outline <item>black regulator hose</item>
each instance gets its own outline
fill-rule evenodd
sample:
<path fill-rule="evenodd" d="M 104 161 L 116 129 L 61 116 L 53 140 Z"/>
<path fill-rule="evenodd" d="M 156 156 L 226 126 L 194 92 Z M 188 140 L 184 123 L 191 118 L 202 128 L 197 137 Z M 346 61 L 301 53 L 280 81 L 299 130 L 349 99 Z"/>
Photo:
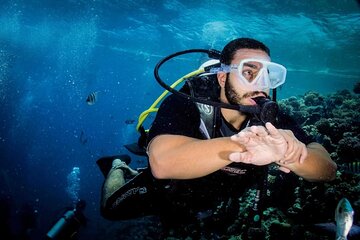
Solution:
<path fill-rule="evenodd" d="M 231 109 L 254 114 L 258 114 L 261 110 L 259 106 L 255 105 L 256 106 L 235 105 L 218 102 L 211 101 L 197 98 L 178 91 L 170 86 L 163 82 L 159 75 L 159 70 L 162 65 L 169 60 L 173 58 L 178 56 L 183 55 L 190 53 L 203 53 L 207 54 L 209 58 L 220 59 L 221 53 L 220 51 L 212 49 L 206 50 L 208 49 L 190 49 L 188 50 L 180 51 L 170 55 L 160 60 L 156 65 L 154 69 L 154 74 L 155 78 L 160 85 L 165 89 L 174 94 L 189 100 L 200 103 L 210 105 L 216 107 Z"/>

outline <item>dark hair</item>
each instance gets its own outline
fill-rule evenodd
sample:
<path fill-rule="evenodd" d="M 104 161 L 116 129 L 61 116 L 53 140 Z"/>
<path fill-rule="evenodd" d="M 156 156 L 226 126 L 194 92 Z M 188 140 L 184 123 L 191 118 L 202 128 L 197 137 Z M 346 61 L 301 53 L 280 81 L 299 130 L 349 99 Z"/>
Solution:
<path fill-rule="evenodd" d="M 239 38 L 229 42 L 224 48 L 222 51 L 220 61 L 222 63 L 228 65 L 230 64 L 237 50 L 246 48 L 249 49 L 257 49 L 261 50 L 265 52 L 270 56 L 270 51 L 268 47 L 264 44 L 261 42 L 254 39 L 248 38 Z"/>

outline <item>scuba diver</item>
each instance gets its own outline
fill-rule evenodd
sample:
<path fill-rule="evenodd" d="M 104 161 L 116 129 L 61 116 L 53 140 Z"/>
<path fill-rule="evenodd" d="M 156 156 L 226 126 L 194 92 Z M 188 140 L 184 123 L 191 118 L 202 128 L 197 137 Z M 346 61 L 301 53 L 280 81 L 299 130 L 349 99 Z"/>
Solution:
<path fill-rule="evenodd" d="M 84 210 L 86 206 L 86 202 L 83 200 L 79 200 L 74 208 L 68 208 L 67 210 L 62 216 L 51 228 L 47 233 L 46 238 L 46 239 L 67 240 L 73 239 L 77 239 L 77 235 L 78 231 L 81 226 L 86 226 L 87 222 L 87 220 L 83 213 Z"/>
<path fill-rule="evenodd" d="M 146 215 L 158 215 L 166 229 L 185 229 L 193 225 L 202 228 L 191 232 L 199 234 L 205 229 L 211 232 L 223 232 L 237 216 L 239 205 L 239 198 L 251 187 L 256 186 L 256 196 L 252 208 L 254 221 L 250 224 L 256 229 L 260 229 L 261 208 L 266 190 L 268 166 L 274 165 L 283 172 L 292 173 L 309 181 L 329 181 L 335 178 L 336 166 L 325 149 L 304 132 L 295 122 L 279 110 L 276 102 L 271 100 L 270 90 L 275 101 L 277 88 L 285 82 L 287 68 L 271 61 L 269 48 L 255 39 L 239 38 L 229 42 L 221 52 L 209 51 L 209 56 L 215 58 L 200 68 L 199 74 L 187 78 L 183 87 L 178 91 L 162 82 L 157 71 L 163 63 L 180 53 L 168 57 L 159 62 L 155 69 L 155 77 L 162 86 L 172 93 L 163 100 L 148 133 L 141 126 L 139 130 L 142 134 L 138 143 L 141 148 L 137 151 L 132 145 L 127 148 L 133 152 L 148 156 L 149 168 L 134 170 L 129 167 L 130 159 L 127 155 L 112 156 L 99 159 L 97 163 L 106 178 L 102 190 L 101 213 L 106 219 L 119 220 L 139 217 Z"/>

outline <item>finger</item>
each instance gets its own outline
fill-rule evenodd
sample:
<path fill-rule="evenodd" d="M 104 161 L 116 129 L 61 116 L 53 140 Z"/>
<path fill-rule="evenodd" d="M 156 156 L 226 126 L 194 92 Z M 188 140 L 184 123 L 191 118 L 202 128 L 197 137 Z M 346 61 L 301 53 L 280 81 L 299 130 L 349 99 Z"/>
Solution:
<path fill-rule="evenodd" d="M 287 149 L 284 157 L 286 158 L 284 159 L 291 159 L 294 155 L 294 150 L 295 152 L 294 145 L 293 141 L 290 140 L 289 142 L 289 139 L 286 139 L 287 141 L 286 140 L 287 144 Z"/>
<path fill-rule="evenodd" d="M 257 136 L 264 137 L 268 135 L 269 135 L 269 134 L 265 127 L 261 126 L 252 126 L 251 129 L 251 131 L 257 135 Z"/>
<path fill-rule="evenodd" d="M 290 170 L 289 169 L 285 167 L 279 166 L 278 170 L 279 169 L 281 171 L 282 171 L 286 173 L 290 173 Z"/>
<path fill-rule="evenodd" d="M 287 135 L 291 137 L 295 137 L 295 136 L 291 130 L 283 130 L 283 132 Z"/>
<path fill-rule="evenodd" d="M 237 134 L 235 134 L 230 137 L 232 141 L 233 140 L 236 141 L 239 137 L 240 139 L 239 133 Z"/>
<path fill-rule="evenodd" d="M 283 136 L 287 143 L 287 150 L 284 157 L 286 159 L 291 159 L 295 156 L 297 148 L 296 147 L 298 146 L 299 142 L 292 133 L 291 131 L 283 130 L 279 133 Z"/>
<path fill-rule="evenodd" d="M 298 145 L 298 140 L 294 136 L 290 134 L 285 132 L 284 135 L 283 135 L 286 141 L 288 146 L 286 155 L 287 155 L 295 151 L 296 149 L 297 143 Z"/>
<path fill-rule="evenodd" d="M 229 158 L 230 161 L 235 162 L 241 162 L 242 156 L 243 155 L 239 152 L 232 152 L 234 153 L 230 153 L 228 158 Z"/>
<path fill-rule="evenodd" d="M 239 134 L 240 137 L 255 137 L 256 135 L 256 133 L 248 131 L 244 132 L 241 131 Z"/>
<path fill-rule="evenodd" d="M 250 143 L 248 142 L 252 139 L 256 139 L 256 134 L 254 133 L 249 133 L 251 132 L 241 133 L 243 132 L 239 133 L 230 137 L 231 140 L 237 142 L 241 144 L 245 144 Z"/>
<path fill-rule="evenodd" d="M 289 155 L 288 153 L 285 157 L 285 163 L 298 162 L 301 164 L 303 163 L 307 156 L 307 151 L 306 147 L 302 142 L 298 141 L 295 142 L 297 143 L 294 143 L 290 144 L 288 151 Z M 288 160 L 290 161 L 287 161 Z"/>
<path fill-rule="evenodd" d="M 248 163 L 252 162 L 250 161 L 251 157 L 250 159 L 251 154 L 248 152 L 241 152 L 243 153 L 238 152 L 234 152 L 229 154 L 229 160 L 233 162 L 239 162 Z"/>
<path fill-rule="evenodd" d="M 285 156 L 285 158 L 283 162 L 284 164 L 288 164 L 298 162 L 300 162 L 301 152 L 302 154 L 302 149 L 298 147 L 296 148 L 293 147 L 293 146 L 290 148 L 295 148 L 292 150 L 287 152 L 289 153 Z"/>
<path fill-rule="evenodd" d="M 243 129 L 242 128 L 241 132 L 251 132 L 251 127 L 247 127 Z"/>
<path fill-rule="evenodd" d="M 250 140 L 250 138 L 248 137 L 242 137 L 235 135 L 234 135 L 230 137 L 231 140 L 238 143 L 243 144 L 245 144 L 249 142 Z"/>
<path fill-rule="evenodd" d="M 299 161 L 301 165 L 303 163 L 304 163 L 306 158 L 307 158 L 308 153 L 307 149 L 305 145 L 303 145 L 301 156 Z"/>
<path fill-rule="evenodd" d="M 267 122 L 265 125 L 266 128 L 270 135 L 274 137 L 280 137 L 281 135 L 278 129 L 273 126 L 270 122 Z"/>
<path fill-rule="evenodd" d="M 236 133 L 238 134 L 235 134 L 230 137 L 232 139 L 230 140 L 236 141 L 241 137 L 240 134 L 241 133 Z"/>
<path fill-rule="evenodd" d="M 242 130 L 242 131 L 238 133 L 233 135 L 233 136 L 230 137 L 234 139 L 234 140 L 239 138 L 248 137 L 255 136 L 256 134 L 252 132 L 248 131 L 246 131 Z"/>

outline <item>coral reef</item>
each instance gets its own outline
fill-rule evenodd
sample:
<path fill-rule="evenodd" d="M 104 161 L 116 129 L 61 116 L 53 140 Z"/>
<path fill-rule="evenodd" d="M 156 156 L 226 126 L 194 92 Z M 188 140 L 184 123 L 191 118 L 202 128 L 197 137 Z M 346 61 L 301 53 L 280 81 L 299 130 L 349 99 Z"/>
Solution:
<path fill-rule="evenodd" d="M 334 160 L 339 166 L 336 179 L 334 181 L 326 183 L 311 183 L 301 179 L 294 187 L 294 200 L 291 207 L 285 211 L 278 208 L 286 217 L 278 218 L 274 220 L 271 219 L 272 224 L 265 219 L 264 225 L 269 225 L 273 227 L 268 228 L 268 239 L 277 239 L 273 237 L 277 234 L 274 229 L 284 229 L 282 234 L 287 231 L 288 235 L 285 239 L 333 239 L 334 236 L 317 235 L 316 231 L 310 231 L 309 226 L 318 223 L 334 222 L 334 214 L 337 204 L 341 198 L 345 197 L 349 199 L 356 213 L 360 213 L 360 176 L 359 172 L 343 171 L 341 166 L 349 163 L 360 162 L 360 126 L 359 121 L 360 103 L 360 99 L 359 95 L 351 94 L 349 90 L 345 90 L 324 96 L 314 92 L 309 92 L 302 96 L 292 97 L 282 100 L 279 104 L 285 112 L 293 117 L 303 128 L 307 133 L 315 137 L 329 152 Z M 279 191 L 279 188 L 270 185 L 270 191 Z M 359 225 L 359 220 L 355 214 L 354 224 Z M 299 238 L 299 232 L 294 229 L 302 229 L 303 235 Z M 292 225 L 292 231 L 288 230 L 287 224 Z M 276 206 L 274 201 L 269 204 Z M 289 200 L 290 195 L 286 195 Z"/>
<path fill-rule="evenodd" d="M 312 92 L 308 92 L 303 96 L 293 97 L 280 101 L 279 105 L 284 111 L 298 121 L 298 122 L 309 135 L 315 136 L 316 140 L 324 145 L 336 158 L 337 163 L 341 163 L 359 160 L 359 140 L 358 138 L 360 130 L 360 111 L 359 96 L 351 94 L 349 90 L 343 90 L 327 96 L 322 96 L 318 93 Z"/>

